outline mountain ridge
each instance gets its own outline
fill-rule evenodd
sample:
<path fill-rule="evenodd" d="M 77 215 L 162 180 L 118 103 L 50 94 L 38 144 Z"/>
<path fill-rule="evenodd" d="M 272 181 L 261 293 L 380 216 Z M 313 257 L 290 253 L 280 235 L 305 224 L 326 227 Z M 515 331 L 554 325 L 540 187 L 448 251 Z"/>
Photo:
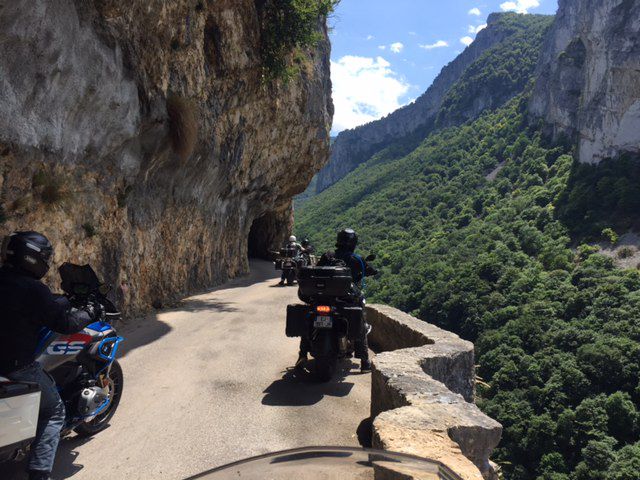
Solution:
<path fill-rule="evenodd" d="M 439 111 L 450 90 L 460 79 L 468 67 L 481 58 L 487 51 L 526 28 L 527 23 L 535 19 L 549 19 L 553 17 L 542 15 L 534 15 L 524 16 L 512 13 L 491 13 L 488 18 L 486 28 L 479 32 L 474 42 L 449 64 L 445 66 L 429 88 L 413 103 L 401 108 L 379 120 L 340 133 L 332 144 L 330 160 L 318 174 L 316 192 L 322 191 L 376 153 L 402 137 L 416 136 L 421 138 L 434 129 Z M 486 107 L 502 103 L 515 92 L 494 92 L 484 92 L 487 96 L 495 95 L 501 100 L 487 100 L 486 105 L 480 104 L 472 105 L 464 120 L 474 118 Z M 439 119 L 448 126 L 458 123 L 453 119 Z"/>

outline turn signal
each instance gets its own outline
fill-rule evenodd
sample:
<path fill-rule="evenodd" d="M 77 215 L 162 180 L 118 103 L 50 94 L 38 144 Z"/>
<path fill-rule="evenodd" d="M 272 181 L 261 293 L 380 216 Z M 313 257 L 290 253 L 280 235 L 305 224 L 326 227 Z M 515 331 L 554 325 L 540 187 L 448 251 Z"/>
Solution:
<path fill-rule="evenodd" d="M 318 306 L 317 305 L 316 310 L 318 313 L 330 313 L 331 311 L 331 307 L 329 306 Z"/>

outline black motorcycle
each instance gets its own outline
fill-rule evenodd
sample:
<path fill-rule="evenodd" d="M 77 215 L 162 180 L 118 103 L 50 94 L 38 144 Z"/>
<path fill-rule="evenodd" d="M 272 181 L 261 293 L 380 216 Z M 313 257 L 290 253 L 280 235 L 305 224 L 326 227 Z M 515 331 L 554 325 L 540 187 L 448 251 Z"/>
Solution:
<path fill-rule="evenodd" d="M 284 278 L 288 285 L 293 285 L 297 279 L 298 270 L 310 264 L 308 258 L 303 253 L 296 249 L 287 247 L 282 249 L 278 253 L 278 257 L 275 262 L 276 270 L 282 270 L 284 273 Z"/>
<path fill-rule="evenodd" d="M 342 266 L 302 267 L 298 273 L 299 297 L 305 304 L 288 305 L 287 310 L 286 335 L 290 337 L 301 337 L 307 343 L 310 353 L 315 360 L 315 372 L 320 381 L 329 381 L 335 372 L 340 359 L 353 357 L 354 345 L 365 327 L 364 318 L 364 298 L 359 286 L 354 284 L 350 269 Z M 376 257 L 372 255 L 366 258 L 367 262 L 373 261 Z"/>

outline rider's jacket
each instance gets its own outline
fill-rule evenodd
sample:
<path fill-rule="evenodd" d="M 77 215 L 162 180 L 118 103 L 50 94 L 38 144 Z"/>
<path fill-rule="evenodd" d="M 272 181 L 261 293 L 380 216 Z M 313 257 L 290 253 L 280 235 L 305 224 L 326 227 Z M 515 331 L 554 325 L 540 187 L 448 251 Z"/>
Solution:
<path fill-rule="evenodd" d="M 0 318 L 0 374 L 6 374 L 28 365 L 34 361 L 40 330 L 45 327 L 59 333 L 67 334 L 77 332 L 93 322 L 88 313 L 82 310 L 72 309 L 68 300 L 64 297 L 55 295 L 40 281 L 23 274 L 18 270 L 4 265 L 0 270 L 0 307 L 2 311 Z"/>

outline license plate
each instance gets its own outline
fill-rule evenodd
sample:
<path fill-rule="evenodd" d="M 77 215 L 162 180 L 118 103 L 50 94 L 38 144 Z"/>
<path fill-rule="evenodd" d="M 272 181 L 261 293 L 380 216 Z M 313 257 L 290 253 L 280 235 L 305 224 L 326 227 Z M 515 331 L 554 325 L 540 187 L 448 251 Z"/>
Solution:
<path fill-rule="evenodd" d="M 317 316 L 314 321 L 314 328 L 329 329 L 333 328 L 332 327 L 333 322 L 331 316 Z"/>

